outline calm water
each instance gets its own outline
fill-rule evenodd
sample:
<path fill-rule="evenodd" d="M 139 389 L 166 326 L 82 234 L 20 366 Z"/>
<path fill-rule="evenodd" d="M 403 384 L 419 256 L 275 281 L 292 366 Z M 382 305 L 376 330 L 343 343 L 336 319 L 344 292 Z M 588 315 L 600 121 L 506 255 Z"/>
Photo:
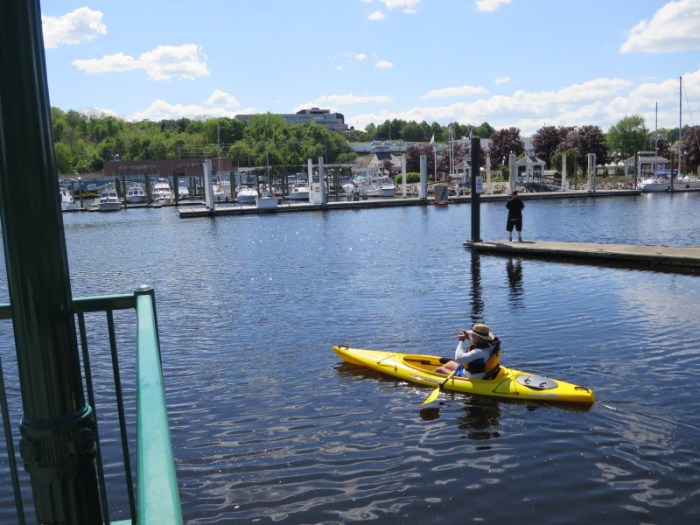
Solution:
<path fill-rule="evenodd" d="M 697 521 L 700 517 L 700 395 L 700 277 L 489 256 L 474 256 L 461 245 L 471 236 L 470 206 L 422 207 L 181 220 L 174 209 L 64 214 L 74 296 L 126 293 L 144 282 L 156 287 L 167 397 L 184 514 L 187 523 L 333 524 L 338 523 L 414 524 L 493 523 L 499 522 L 655 524 Z M 478 319 L 488 322 L 503 342 L 504 364 L 593 387 L 598 402 L 586 412 L 445 394 L 429 409 L 420 405 L 430 391 L 342 364 L 331 350 L 333 344 L 451 355 L 458 330 Z M 525 201 L 525 238 L 532 239 L 700 246 L 700 193 L 581 200 Z M 482 205 L 482 239 L 504 238 L 505 203 Z M 13 360 L 7 327 L 2 327 L 3 364 L 9 377 Z M 0 469 L 0 508 L 12 508 L 11 489 Z M 112 516 L 124 518 L 125 498 L 116 496 Z M 0 523 L 13 523 L 12 514 L 0 509 Z M 126 351 L 124 376 L 134 369 Z M 8 302 L 3 271 L 2 302 Z M 122 479 L 109 475 L 118 488 Z"/>

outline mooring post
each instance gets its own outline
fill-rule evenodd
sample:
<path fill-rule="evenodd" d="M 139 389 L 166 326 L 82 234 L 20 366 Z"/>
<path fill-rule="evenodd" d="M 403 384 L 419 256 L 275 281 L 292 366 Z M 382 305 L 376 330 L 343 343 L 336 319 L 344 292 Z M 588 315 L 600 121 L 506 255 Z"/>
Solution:
<path fill-rule="evenodd" d="M 19 449 L 31 482 L 36 522 L 43 524 L 93 524 L 102 523 L 94 458 L 96 449 L 92 408 L 86 404 L 82 384 L 64 232 L 59 199 L 59 191 L 50 112 L 39 0 L 0 2 L 0 206 L 8 281 L 23 411 L 20 427 L 21 439 Z M 23 195 L 32 195 L 30 199 L 17 198 Z"/>
<path fill-rule="evenodd" d="M 470 146 L 471 156 L 471 221 L 472 225 L 471 230 L 471 238 L 472 242 L 481 242 L 480 229 L 480 194 L 483 189 L 483 180 L 480 172 L 481 150 L 479 137 L 472 137 Z"/>
<path fill-rule="evenodd" d="M 420 155 L 420 179 L 419 194 L 417 198 L 427 200 L 427 155 Z"/>

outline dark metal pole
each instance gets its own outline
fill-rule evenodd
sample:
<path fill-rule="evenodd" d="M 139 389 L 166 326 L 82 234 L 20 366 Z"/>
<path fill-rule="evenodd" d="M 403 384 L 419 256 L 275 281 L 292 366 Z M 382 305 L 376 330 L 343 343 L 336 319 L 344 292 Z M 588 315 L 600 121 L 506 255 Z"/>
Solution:
<path fill-rule="evenodd" d="M 472 137 L 470 146 L 471 156 L 471 221 L 472 225 L 471 232 L 471 238 L 472 242 L 481 242 L 480 231 L 480 195 L 477 191 L 477 177 L 480 177 L 480 165 L 481 157 L 480 138 L 476 137 Z M 479 184 L 478 191 L 481 191 L 481 186 Z"/>
<path fill-rule="evenodd" d="M 42 524 L 89 524 L 102 523 L 94 461 L 95 451 L 92 409 L 86 404 L 82 385 L 64 233 L 59 201 L 59 190 L 51 124 L 39 0 L 14 0 L 0 3 L 0 213 L 2 218 L 4 245 L 23 408 L 20 451 L 30 477 L 37 521 Z M 31 199 L 20 198 L 31 194 Z"/>

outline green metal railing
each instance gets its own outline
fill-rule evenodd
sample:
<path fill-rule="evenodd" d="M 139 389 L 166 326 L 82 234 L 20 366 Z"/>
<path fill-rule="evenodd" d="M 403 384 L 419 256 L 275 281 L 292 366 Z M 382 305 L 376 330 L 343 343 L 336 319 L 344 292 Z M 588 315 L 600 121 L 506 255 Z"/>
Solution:
<path fill-rule="evenodd" d="M 132 294 L 80 298 L 73 300 L 73 309 L 77 322 L 85 386 L 94 421 L 94 432 L 97 450 L 95 464 L 98 478 L 101 515 L 104 523 L 181 524 L 182 520 L 164 392 L 154 290 L 147 286 L 141 286 Z M 131 519 L 112 522 L 109 518 L 108 492 L 100 436 L 100 407 L 96 399 L 86 321 L 86 314 L 105 312 L 116 401 L 124 476 Z M 136 422 L 137 468 L 136 495 L 131 464 L 126 412 L 114 317 L 114 311 L 133 309 L 136 314 Z M 26 521 L 9 409 L 1 360 L 0 361 L 0 401 L 10 474 L 17 513 L 17 523 L 23 525 Z M 11 305 L 0 305 L 0 320 L 12 320 Z"/>

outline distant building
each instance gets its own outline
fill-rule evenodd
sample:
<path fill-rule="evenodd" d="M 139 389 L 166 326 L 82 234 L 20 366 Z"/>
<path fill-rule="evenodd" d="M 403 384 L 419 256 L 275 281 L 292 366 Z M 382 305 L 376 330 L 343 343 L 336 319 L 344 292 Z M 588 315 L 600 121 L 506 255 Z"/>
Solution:
<path fill-rule="evenodd" d="M 344 121 L 344 115 L 337 113 L 331 113 L 330 110 L 313 107 L 313 108 L 301 110 L 294 114 L 279 114 L 288 124 L 293 125 L 314 123 L 325 127 L 333 131 L 346 131 L 348 128 Z M 234 117 L 247 123 L 248 119 L 253 115 L 247 114 L 241 114 Z"/>
<path fill-rule="evenodd" d="M 104 163 L 104 173 L 106 179 L 122 178 L 142 180 L 147 176 L 152 179 L 176 176 L 184 178 L 198 178 L 203 177 L 203 163 L 208 158 L 212 161 L 212 170 L 214 175 L 229 177 L 232 169 L 231 159 L 227 157 L 199 157 L 184 159 L 159 159 L 135 161 L 109 161 Z"/>
<path fill-rule="evenodd" d="M 658 156 L 653 152 L 640 152 L 635 156 L 623 160 L 625 175 L 633 178 L 636 170 L 637 179 L 641 179 L 654 176 L 657 170 L 668 170 L 670 166 L 669 160 L 662 156 Z"/>
<path fill-rule="evenodd" d="M 386 175 L 392 175 L 401 171 L 401 161 L 400 157 L 393 155 L 389 152 L 375 152 L 359 159 L 352 168 L 353 176 L 376 176 L 384 172 L 384 169 L 386 160 L 391 161 L 391 173 Z"/>

